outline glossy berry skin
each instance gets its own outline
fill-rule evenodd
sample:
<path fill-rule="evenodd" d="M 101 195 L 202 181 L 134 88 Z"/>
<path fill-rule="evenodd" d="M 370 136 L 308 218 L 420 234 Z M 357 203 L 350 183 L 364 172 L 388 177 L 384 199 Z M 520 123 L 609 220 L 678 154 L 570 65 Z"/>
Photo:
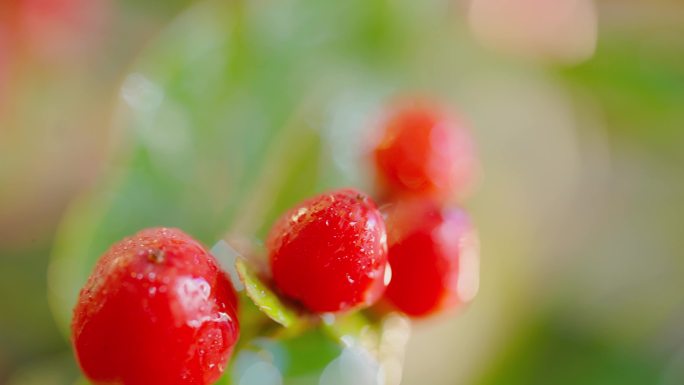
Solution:
<path fill-rule="evenodd" d="M 443 200 L 464 195 L 470 187 L 476 165 L 473 142 L 469 134 L 457 119 L 445 112 L 443 108 L 428 102 L 416 101 L 400 105 L 389 112 L 373 154 L 378 179 L 384 194 L 392 198 L 403 197 L 429 197 L 433 199 Z"/>
<path fill-rule="evenodd" d="M 305 201 L 284 214 L 274 225 L 268 237 L 267 244 L 272 275 L 277 288 L 285 295 L 299 302 L 313 312 L 338 312 L 371 305 L 382 295 L 386 286 L 384 281 L 387 262 L 386 230 L 382 216 L 371 199 L 364 194 L 352 189 L 344 189 L 323 194 Z"/>
<path fill-rule="evenodd" d="M 140 232 L 114 245 L 100 258 L 80 295 L 74 311 L 72 326 L 73 343 L 80 366 L 87 377 L 95 384 L 150 385 L 207 385 L 217 380 L 224 370 L 239 333 L 236 295 L 229 280 L 219 268 L 216 261 L 203 246 L 178 229 L 152 228 Z"/>
<path fill-rule="evenodd" d="M 389 260 L 392 267 L 392 278 L 384 297 L 399 310 L 410 316 L 423 317 L 470 301 L 477 292 L 479 279 L 479 252 L 477 235 L 467 214 L 460 208 L 442 209 L 436 204 L 428 201 L 411 201 L 396 204 L 388 213 L 387 226 L 391 230 L 389 236 Z"/>

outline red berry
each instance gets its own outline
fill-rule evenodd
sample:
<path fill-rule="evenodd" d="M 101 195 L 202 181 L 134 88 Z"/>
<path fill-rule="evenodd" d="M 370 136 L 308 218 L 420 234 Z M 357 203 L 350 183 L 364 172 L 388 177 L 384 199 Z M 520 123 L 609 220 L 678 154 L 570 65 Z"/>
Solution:
<path fill-rule="evenodd" d="M 219 268 L 216 261 L 201 244 L 178 229 L 155 228 L 145 230 L 114 245 L 101 257 L 81 293 L 74 311 L 72 326 L 73 342 L 80 365 L 87 377 L 96 384 L 151 385 L 205 385 L 215 382 L 224 370 L 239 333 L 236 295 L 229 280 Z"/>
<path fill-rule="evenodd" d="M 384 277 L 387 260 L 386 230 L 382 216 L 370 198 L 354 189 L 344 189 L 323 194 L 302 202 L 281 217 L 271 229 L 267 243 L 274 282 L 282 293 L 300 302 L 313 312 L 338 312 L 372 304 L 381 296 L 385 288 Z"/>
<path fill-rule="evenodd" d="M 401 202 L 390 210 L 387 221 L 388 228 L 392 229 L 389 234 L 389 259 L 392 270 L 392 279 L 387 289 L 385 296 L 397 309 L 411 316 L 426 316 L 446 308 L 470 301 L 477 292 L 479 276 L 479 255 L 477 235 L 467 214 L 461 209 L 440 209 L 437 204 L 426 201 Z"/>
<path fill-rule="evenodd" d="M 374 151 L 374 160 L 380 183 L 389 195 L 398 196 L 423 196 L 444 199 L 456 194 L 461 195 L 468 189 L 474 174 L 475 164 L 474 146 L 468 133 L 459 121 L 439 107 L 423 102 L 415 102 L 403 105 L 391 112 L 386 122 L 379 142 Z"/>

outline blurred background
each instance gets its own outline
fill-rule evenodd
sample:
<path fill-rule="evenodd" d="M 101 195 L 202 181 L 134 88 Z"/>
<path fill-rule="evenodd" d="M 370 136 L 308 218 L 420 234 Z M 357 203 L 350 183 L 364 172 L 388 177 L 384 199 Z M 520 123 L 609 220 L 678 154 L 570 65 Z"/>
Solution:
<path fill-rule="evenodd" d="M 72 384 L 80 377 L 68 343 L 68 325 L 74 298 L 97 257 L 113 242 L 148 225 L 179 226 L 210 246 L 232 234 L 259 242 L 274 217 L 300 198 L 334 187 L 350 185 L 370 189 L 368 166 L 363 154 L 377 115 L 395 95 L 427 94 L 455 108 L 468 123 L 478 144 L 483 173 L 478 187 L 465 203 L 479 227 L 482 247 L 480 292 L 474 303 L 462 312 L 415 323 L 407 351 L 403 385 L 641 384 L 684 385 L 684 23 L 684 2 L 677 0 L 279 0 L 190 1 L 181 0 L 1 0 L 0 5 L 0 384 Z"/>

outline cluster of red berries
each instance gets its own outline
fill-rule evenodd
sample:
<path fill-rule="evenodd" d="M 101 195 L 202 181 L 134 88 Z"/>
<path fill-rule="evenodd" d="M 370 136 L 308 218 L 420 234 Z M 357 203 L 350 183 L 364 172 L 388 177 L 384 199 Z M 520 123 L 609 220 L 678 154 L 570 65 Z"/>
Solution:
<path fill-rule="evenodd" d="M 469 301 L 477 291 L 479 279 L 479 240 L 468 215 L 462 208 L 449 206 L 451 201 L 465 196 L 472 185 L 477 162 L 471 137 L 462 124 L 442 107 L 423 101 L 413 101 L 400 106 L 390 113 L 379 143 L 373 153 L 382 195 L 387 197 L 388 205 L 386 224 L 389 231 L 388 256 L 393 275 L 385 296 L 394 307 L 411 316 L 426 316 L 445 308 Z"/>
<path fill-rule="evenodd" d="M 467 137 L 455 123 L 433 106 L 412 105 L 402 107 L 392 115 L 374 153 L 380 184 L 390 208 L 384 214 L 367 195 L 352 189 L 343 189 L 316 196 L 292 208 L 274 224 L 266 243 L 274 286 L 280 293 L 314 313 L 342 312 L 373 305 L 383 297 L 397 309 L 411 316 L 424 316 L 451 305 L 467 301 L 473 294 L 472 281 L 463 277 L 464 272 L 474 270 L 463 260 L 477 258 L 473 228 L 464 210 L 444 208 L 445 204 L 466 182 L 472 162 L 471 144 L 462 142 Z M 72 325 L 73 341 L 80 365 L 87 376 L 96 384 L 152 385 L 211 384 L 222 374 L 239 334 L 236 294 L 231 283 L 205 248 L 180 230 L 160 228 L 145 230 L 114 245 L 99 261 L 79 297 Z"/>

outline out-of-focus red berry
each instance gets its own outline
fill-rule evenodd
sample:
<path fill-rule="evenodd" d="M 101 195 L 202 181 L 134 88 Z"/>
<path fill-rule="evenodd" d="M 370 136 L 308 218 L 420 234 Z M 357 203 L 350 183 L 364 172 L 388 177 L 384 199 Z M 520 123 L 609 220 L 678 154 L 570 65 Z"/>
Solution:
<path fill-rule="evenodd" d="M 207 385 L 217 380 L 224 370 L 239 334 L 236 296 L 231 284 L 214 259 L 201 244 L 177 229 L 156 228 L 144 230 L 114 245 L 102 256 L 81 292 L 75 309 L 72 325 L 72 338 L 78 361 L 86 376 L 95 384 L 150 385 Z"/>
<path fill-rule="evenodd" d="M 0 12 L 7 14 L 7 23 L 15 34 L 14 39 L 29 52 L 43 59 L 55 60 L 64 62 L 77 59 L 81 56 L 91 53 L 97 45 L 104 39 L 113 11 L 113 4 L 111 0 L 4 0 L 8 2 L 0 5 Z"/>
<path fill-rule="evenodd" d="M 455 117 L 436 105 L 421 101 L 402 104 L 390 112 L 382 128 L 380 139 L 374 150 L 374 158 L 378 179 L 384 194 L 394 197 L 418 196 L 435 198 L 441 200 L 461 195 L 470 188 L 476 167 L 474 146 L 469 133 Z"/>
<path fill-rule="evenodd" d="M 477 235 L 471 222 L 465 211 L 457 208 L 449 209 L 442 209 L 435 203 L 428 201 L 408 201 L 397 204 L 388 211 L 387 225 L 389 230 L 389 250 L 388 255 L 392 271 L 392 279 L 387 289 L 385 296 L 397 309 L 411 316 L 421 317 L 470 301 L 477 292 L 479 279 L 479 248 Z"/>
<path fill-rule="evenodd" d="M 387 262 L 386 230 L 382 216 L 371 199 L 364 194 L 352 189 L 343 189 L 320 195 L 305 201 L 284 214 L 271 229 L 267 243 L 272 274 L 275 283 L 282 293 L 298 301 L 313 312 L 339 312 L 372 304 L 383 294 L 386 285 L 384 279 Z"/>

